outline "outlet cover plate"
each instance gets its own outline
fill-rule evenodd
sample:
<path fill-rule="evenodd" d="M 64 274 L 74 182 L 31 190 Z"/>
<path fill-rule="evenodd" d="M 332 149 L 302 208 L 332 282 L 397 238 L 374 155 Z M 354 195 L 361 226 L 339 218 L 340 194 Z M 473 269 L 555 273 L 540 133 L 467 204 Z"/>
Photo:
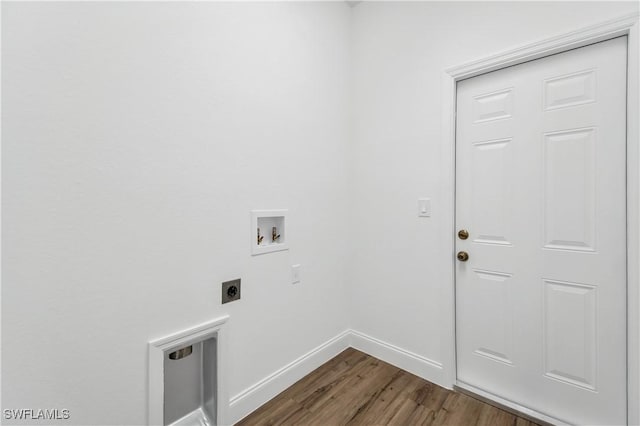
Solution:
<path fill-rule="evenodd" d="M 241 299 L 241 279 L 234 279 L 236 280 L 227 281 L 222 283 L 222 295 L 221 299 L 223 304 Z"/>

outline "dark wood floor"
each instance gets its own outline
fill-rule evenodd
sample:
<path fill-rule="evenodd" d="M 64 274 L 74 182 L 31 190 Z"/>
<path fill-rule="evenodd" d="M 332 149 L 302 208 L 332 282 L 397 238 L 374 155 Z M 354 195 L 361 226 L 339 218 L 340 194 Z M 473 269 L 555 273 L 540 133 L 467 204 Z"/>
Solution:
<path fill-rule="evenodd" d="M 351 348 L 349 348 L 296 383 L 241 421 L 237 426 L 264 425 L 421 425 L 439 426 L 443 425 L 514 426 L 534 426 L 531 422 L 462 394 L 444 389 L 396 367 Z"/>

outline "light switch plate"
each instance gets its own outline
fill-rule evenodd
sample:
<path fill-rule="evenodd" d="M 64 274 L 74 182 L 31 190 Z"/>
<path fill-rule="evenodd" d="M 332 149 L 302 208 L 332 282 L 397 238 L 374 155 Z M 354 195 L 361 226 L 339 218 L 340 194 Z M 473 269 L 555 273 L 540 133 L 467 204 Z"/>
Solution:
<path fill-rule="evenodd" d="M 301 281 L 300 276 L 300 264 L 296 264 L 291 266 L 291 282 L 294 284 L 298 283 Z"/>
<path fill-rule="evenodd" d="M 422 198 L 418 199 L 418 216 L 421 217 L 430 217 L 431 215 L 431 202 L 430 198 Z"/>

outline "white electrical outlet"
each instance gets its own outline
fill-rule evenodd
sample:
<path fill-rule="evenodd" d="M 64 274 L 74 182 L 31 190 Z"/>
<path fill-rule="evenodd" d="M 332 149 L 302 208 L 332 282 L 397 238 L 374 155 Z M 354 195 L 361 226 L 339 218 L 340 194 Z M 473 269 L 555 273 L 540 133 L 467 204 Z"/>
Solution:
<path fill-rule="evenodd" d="M 296 264 L 291 266 L 291 282 L 294 284 L 298 283 L 301 281 L 300 276 L 300 264 Z"/>

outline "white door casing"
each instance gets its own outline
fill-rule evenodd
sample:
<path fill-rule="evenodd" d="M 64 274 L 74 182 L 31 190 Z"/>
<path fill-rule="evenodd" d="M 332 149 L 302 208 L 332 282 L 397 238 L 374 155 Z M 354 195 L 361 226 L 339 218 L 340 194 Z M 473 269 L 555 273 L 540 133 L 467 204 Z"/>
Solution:
<path fill-rule="evenodd" d="M 457 241 L 457 250 L 469 252 L 469 262 L 459 262 L 456 268 L 457 380 L 562 421 L 583 424 L 626 424 L 626 95 L 626 36 L 593 45 L 478 76 L 458 83 L 456 135 L 456 225 L 470 231 L 470 239 Z"/>

